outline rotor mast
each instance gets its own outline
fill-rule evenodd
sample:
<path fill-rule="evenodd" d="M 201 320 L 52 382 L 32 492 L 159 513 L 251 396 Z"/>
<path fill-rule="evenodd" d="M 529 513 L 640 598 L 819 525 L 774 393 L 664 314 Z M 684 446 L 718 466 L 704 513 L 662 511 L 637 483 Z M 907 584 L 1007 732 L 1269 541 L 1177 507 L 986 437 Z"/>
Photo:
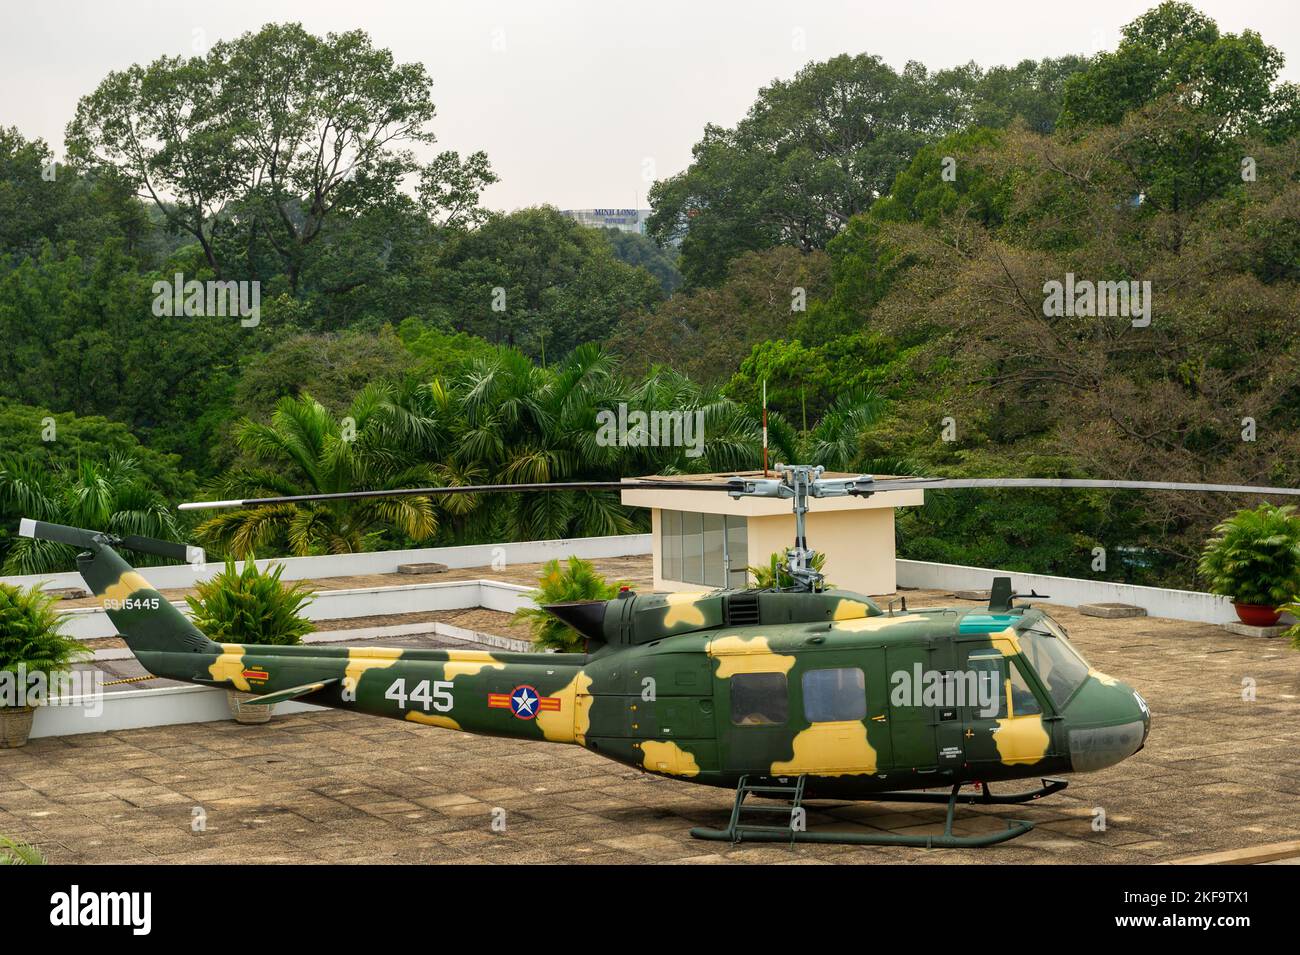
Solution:
<path fill-rule="evenodd" d="M 864 475 L 852 478 L 822 478 L 825 468 L 819 465 L 787 465 L 779 462 L 774 466 L 779 478 L 750 479 L 744 478 L 733 479 L 727 494 L 732 497 L 773 497 L 791 500 L 795 521 L 795 543 L 787 552 L 787 570 L 794 582 L 792 590 L 803 592 L 820 592 L 824 587 L 824 576 L 812 566 L 816 551 L 808 547 L 806 525 L 810 497 L 820 498 L 870 495 L 873 478 Z"/>

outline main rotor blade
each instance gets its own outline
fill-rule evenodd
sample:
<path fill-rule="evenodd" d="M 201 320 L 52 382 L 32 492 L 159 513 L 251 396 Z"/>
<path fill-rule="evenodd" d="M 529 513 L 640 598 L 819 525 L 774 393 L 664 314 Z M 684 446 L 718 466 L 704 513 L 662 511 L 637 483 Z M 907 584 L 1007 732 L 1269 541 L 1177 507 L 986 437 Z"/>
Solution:
<path fill-rule="evenodd" d="M 406 496 L 426 496 L 487 493 L 611 490 L 621 490 L 637 488 L 706 490 L 726 492 L 732 488 L 732 482 L 657 481 L 611 481 L 470 485 L 345 492 L 217 501 L 186 502 L 179 505 L 178 510 L 192 510 L 251 507 L 318 501 L 335 501 Z"/>
<path fill-rule="evenodd" d="M 1022 488 L 1066 488 L 1156 490 L 1300 496 L 1300 489 L 1246 485 L 1116 480 L 1039 478 L 934 478 L 916 477 L 883 479 L 865 483 L 853 493 L 860 495 L 879 492 L 921 489 Z"/>

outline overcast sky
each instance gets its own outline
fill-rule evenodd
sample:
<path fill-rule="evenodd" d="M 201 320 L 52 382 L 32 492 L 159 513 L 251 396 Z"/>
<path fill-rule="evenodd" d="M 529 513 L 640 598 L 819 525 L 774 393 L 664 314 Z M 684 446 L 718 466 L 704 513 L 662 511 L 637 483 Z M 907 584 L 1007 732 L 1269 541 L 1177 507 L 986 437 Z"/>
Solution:
<path fill-rule="evenodd" d="M 401 3 L 381 0 L 226 0 L 198 2 L 6 0 L 0 13 L 0 123 L 47 140 L 61 156 L 64 129 L 79 97 L 93 90 L 107 72 L 166 55 L 191 54 L 217 38 L 231 38 L 270 21 L 300 21 L 314 33 L 362 28 L 402 61 L 421 60 L 433 78 L 439 148 L 486 151 L 502 181 L 487 193 L 487 205 L 504 210 L 543 203 L 569 208 L 643 206 L 649 182 L 683 169 L 706 122 L 732 126 L 750 106 L 760 85 L 793 74 L 803 63 L 844 53 L 876 53 L 897 69 L 913 58 L 934 69 L 974 60 L 984 66 L 1115 47 L 1122 26 L 1157 0 L 890 0 L 643 0 L 634 4 L 609 0 L 431 0 Z M 1300 4 L 1295 0 L 1201 0 L 1196 5 L 1229 33 L 1252 28 L 1286 55 L 1283 79 L 1300 82 Z"/>

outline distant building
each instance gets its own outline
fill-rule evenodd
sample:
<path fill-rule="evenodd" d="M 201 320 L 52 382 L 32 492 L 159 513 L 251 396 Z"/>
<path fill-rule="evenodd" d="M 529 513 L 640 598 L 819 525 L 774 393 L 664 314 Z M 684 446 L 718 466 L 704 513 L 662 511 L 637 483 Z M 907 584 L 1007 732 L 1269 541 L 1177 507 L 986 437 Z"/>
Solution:
<path fill-rule="evenodd" d="M 653 210 L 649 209 L 592 208 L 594 209 L 561 210 L 562 214 L 572 218 L 581 225 L 591 228 L 614 228 L 628 233 L 646 234 L 646 223 Z"/>

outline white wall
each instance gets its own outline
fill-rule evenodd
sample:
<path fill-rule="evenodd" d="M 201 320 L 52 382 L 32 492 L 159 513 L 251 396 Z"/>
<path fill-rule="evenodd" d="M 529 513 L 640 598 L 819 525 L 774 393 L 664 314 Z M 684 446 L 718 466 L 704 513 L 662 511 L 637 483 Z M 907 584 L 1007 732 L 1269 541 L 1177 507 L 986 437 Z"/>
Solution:
<path fill-rule="evenodd" d="M 976 589 L 987 590 L 995 576 L 1010 576 L 1014 592 L 1026 593 L 1032 590 L 1051 596 L 1051 602 L 1068 606 L 1090 603 L 1126 603 L 1144 608 L 1150 616 L 1205 623 L 1225 623 L 1238 619 L 1228 598 L 1205 593 L 1147 587 L 1116 583 L 899 559 L 897 563 L 897 582 L 899 586 L 942 590 Z"/>
<path fill-rule="evenodd" d="M 195 686 L 181 686 L 107 693 L 101 697 L 102 707 L 98 713 L 84 705 L 93 702 L 83 697 L 69 699 L 68 705 L 44 705 L 36 708 L 30 738 L 75 735 L 147 727 L 227 720 L 232 719 L 225 689 Z M 275 704 L 275 713 L 282 714 L 321 710 L 322 708 L 294 701 Z"/>
<path fill-rule="evenodd" d="M 503 561 L 507 564 L 536 563 L 575 555 L 589 559 L 650 554 L 651 535 L 643 534 L 542 541 L 432 548 L 297 558 L 273 558 L 256 561 L 261 568 L 277 564 L 285 566 L 282 579 L 287 581 L 345 576 L 394 573 L 400 564 L 441 563 L 451 568 L 484 567 Z M 188 565 L 143 568 L 142 573 L 156 589 L 192 587 L 196 581 L 209 579 L 222 569 L 221 563 L 211 561 L 198 570 Z M 39 584 L 44 587 L 86 587 L 78 572 L 55 574 L 0 577 L 0 581 L 23 587 Z"/>
<path fill-rule="evenodd" d="M 316 592 L 314 599 L 302 612 L 309 620 L 330 620 L 431 611 L 483 608 L 509 613 L 531 604 L 531 587 L 490 580 L 471 580 Z M 64 632 L 77 639 L 114 636 L 118 631 L 101 607 L 62 610 L 65 621 Z M 172 603 L 186 616 L 191 615 L 185 603 Z"/>

